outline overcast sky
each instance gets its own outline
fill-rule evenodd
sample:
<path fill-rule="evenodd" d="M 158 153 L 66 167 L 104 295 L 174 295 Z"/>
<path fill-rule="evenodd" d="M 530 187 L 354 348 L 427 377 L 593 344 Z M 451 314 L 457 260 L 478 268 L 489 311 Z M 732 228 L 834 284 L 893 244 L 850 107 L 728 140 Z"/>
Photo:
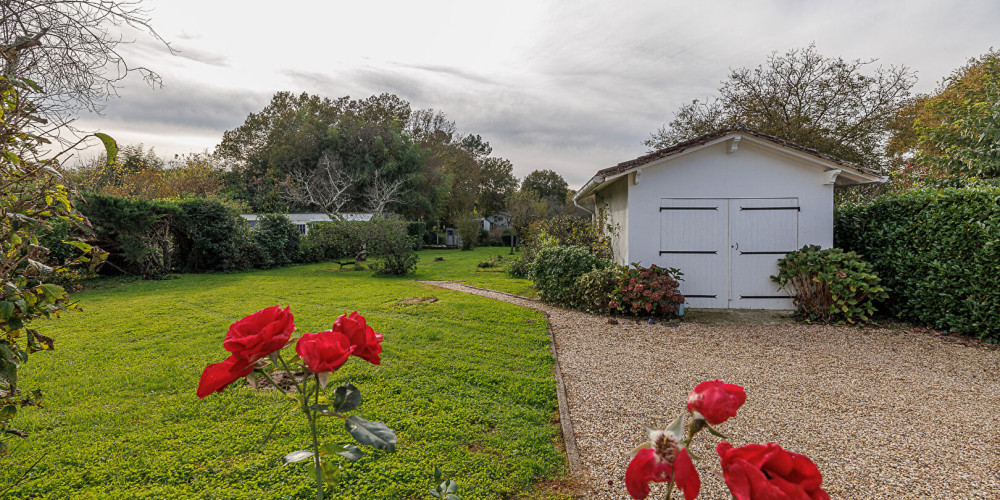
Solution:
<path fill-rule="evenodd" d="M 879 60 L 878 65 L 907 65 L 918 73 L 917 91 L 929 92 L 952 70 L 1000 43 L 1000 3 L 996 1 L 813 1 L 620 1 L 614 2 L 472 1 L 298 1 L 143 0 L 151 8 L 154 28 L 179 51 L 176 55 L 142 37 L 123 50 L 130 64 L 148 66 L 163 77 L 163 88 L 153 90 L 137 79 L 128 81 L 119 99 L 110 102 L 102 116 L 81 117 L 80 128 L 107 132 L 123 144 L 142 143 L 164 157 L 214 148 L 224 131 L 239 126 L 249 113 L 262 109 L 275 91 L 307 92 L 332 98 L 347 95 L 357 99 L 384 92 L 396 93 L 416 107 L 443 110 L 466 133 L 478 133 L 492 144 L 495 155 L 513 160 L 518 178 L 535 169 L 553 169 L 576 188 L 597 170 L 645 153 L 642 142 L 684 103 L 712 95 L 731 68 L 760 65 L 772 51 L 782 52 L 815 42 L 821 55 Z"/>

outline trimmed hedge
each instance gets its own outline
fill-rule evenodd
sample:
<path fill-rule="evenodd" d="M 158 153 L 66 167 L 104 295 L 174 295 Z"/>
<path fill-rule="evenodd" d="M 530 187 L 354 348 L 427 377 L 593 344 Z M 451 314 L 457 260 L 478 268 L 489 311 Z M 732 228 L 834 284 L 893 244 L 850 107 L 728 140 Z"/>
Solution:
<path fill-rule="evenodd" d="M 856 251 L 872 264 L 886 287 L 892 292 L 886 306 L 891 313 L 905 320 L 994 342 L 1000 341 L 1000 189 L 982 187 L 915 190 L 886 196 L 869 204 L 839 207 L 835 215 L 835 246 Z"/>
<path fill-rule="evenodd" d="M 542 249 L 531 263 L 529 267 L 529 276 L 538 292 L 541 300 L 547 303 L 559 305 L 571 305 L 575 298 L 575 284 L 577 279 L 583 275 L 595 269 L 603 269 L 612 265 L 611 261 L 597 256 L 590 252 L 587 248 L 579 246 L 550 246 Z"/>

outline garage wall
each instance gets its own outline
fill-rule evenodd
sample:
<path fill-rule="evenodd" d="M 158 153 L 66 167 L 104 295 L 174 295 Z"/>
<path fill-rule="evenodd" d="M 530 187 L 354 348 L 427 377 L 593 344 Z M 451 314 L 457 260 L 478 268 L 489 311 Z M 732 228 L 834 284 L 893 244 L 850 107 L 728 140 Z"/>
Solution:
<path fill-rule="evenodd" d="M 639 262 L 647 266 L 658 262 L 660 240 L 660 203 L 663 198 L 798 198 L 800 203 L 798 246 L 817 244 L 825 248 L 833 245 L 833 185 L 825 185 L 826 175 L 823 167 L 770 150 L 744 139 L 734 154 L 726 153 L 727 141 L 681 156 L 643 166 L 638 186 L 632 183 L 632 175 L 628 176 L 628 225 L 627 241 L 628 261 Z"/>
<path fill-rule="evenodd" d="M 629 241 L 628 206 L 629 193 L 628 188 L 628 179 L 632 176 L 624 176 L 612 182 L 605 188 L 596 193 L 596 205 L 598 209 L 604 208 L 608 218 L 607 222 L 618 228 L 617 234 L 613 234 L 611 240 L 613 254 L 616 261 L 623 264 L 628 264 Z"/>

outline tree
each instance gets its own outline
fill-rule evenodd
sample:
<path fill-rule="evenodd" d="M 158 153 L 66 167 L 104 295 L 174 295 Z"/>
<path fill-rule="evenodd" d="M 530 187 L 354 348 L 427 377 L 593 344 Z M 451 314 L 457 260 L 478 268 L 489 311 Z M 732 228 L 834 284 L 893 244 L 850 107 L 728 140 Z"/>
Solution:
<path fill-rule="evenodd" d="M 1000 51 L 991 51 L 982 56 L 971 60 L 945 80 L 943 87 L 937 95 L 922 100 L 913 127 L 919 141 L 915 154 L 915 164 L 932 172 L 959 177 L 1000 178 Z"/>
<path fill-rule="evenodd" d="M 507 212 L 510 217 L 510 226 L 514 232 L 515 238 L 512 239 L 511 254 L 513 254 L 514 246 L 520 244 L 514 240 L 518 239 L 522 233 L 532 222 L 542 219 L 547 213 L 547 207 L 545 202 L 541 200 L 535 191 L 521 189 L 511 193 L 507 199 Z"/>
<path fill-rule="evenodd" d="M 568 193 L 568 183 L 558 174 L 551 170 L 535 170 L 527 175 L 522 182 L 521 186 L 521 190 L 534 192 L 537 196 L 548 204 L 549 212 L 557 212 L 562 210 Z"/>
<path fill-rule="evenodd" d="M 783 54 L 772 53 L 765 64 L 757 67 L 731 70 L 728 80 L 722 82 L 718 96 L 707 101 L 694 100 L 677 111 L 673 120 L 656 131 L 644 143 L 652 152 L 738 123 L 760 132 L 771 135 L 880 171 L 886 170 L 890 163 L 886 148 L 898 112 L 909 103 L 910 91 L 915 82 L 915 75 L 905 66 L 871 67 L 875 60 L 846 61 L 841 58 L 827 58 L 818 53 L 814 45 L 791 50 Z"/>
<path fill-rule="evenodd" d="M 341 219 L 343 209 L 350 199 L 352 189 L 356 182 L 355 177 L 345 169 L 333 151 L 327 150 L 320 159 L 316 167 L 298 167 L 289 173 L 284 185 L 289 198 L 297 205 L 319 210 L 327 215 L 333 220 Z"/>
<path fill-rule="evenodd" d="M 478 212 L 484 216 L 488 216 L 503 211 L 506 206 L 506 201 L 509 196 L 518 187 L 518 182 L 513 173 L 513 163 L 503 158 L 490 157 L 482 160 L 479 193 Z"/>
<path fill-rule="evenodd" d="M 130 66 L 119 50 L 121 43 L 127 43 L 116 28 L 124 26 L 143 32 L 170 48 L 151 26 L 148 14 L 139 1 L 89 0 L 72 1 L 56 0 L 4 0 L 0 5 L 0 61 L 2 65 L 3 85 L 10 85 L 16 82 L 32 82 L 20 89 L 20 102 L 33 104 L 33 115 L 42 120 L 33 122 L 29 127 L 48 130 L 50 139 L 58 137 L 58 128 L 68 122 L 73 114 L 81 110 L 100 111 L 108 98 L 117 96 L 117 89 L 129 74 L 138 73 L 149 83 L 158 85 L 161 77 L 147 68 Z"/>

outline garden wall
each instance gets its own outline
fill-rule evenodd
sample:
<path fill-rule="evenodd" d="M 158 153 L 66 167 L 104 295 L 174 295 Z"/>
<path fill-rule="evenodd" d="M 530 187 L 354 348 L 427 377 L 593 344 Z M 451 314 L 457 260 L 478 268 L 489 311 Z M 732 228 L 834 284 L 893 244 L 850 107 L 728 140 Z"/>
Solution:
<path fill-rule="evenodd" d="M 918 190 L 884 196 L 869 204 L 838 207 L 835 216 L 835 245 L 846 250 L 855 250 L 873 265 L 889 291 L 890 297 L 883 307 L 901 319 L 947 331 L 956 332 L 994 342 L 1000 341 L 1000 188 L 951 188 Z"/>

